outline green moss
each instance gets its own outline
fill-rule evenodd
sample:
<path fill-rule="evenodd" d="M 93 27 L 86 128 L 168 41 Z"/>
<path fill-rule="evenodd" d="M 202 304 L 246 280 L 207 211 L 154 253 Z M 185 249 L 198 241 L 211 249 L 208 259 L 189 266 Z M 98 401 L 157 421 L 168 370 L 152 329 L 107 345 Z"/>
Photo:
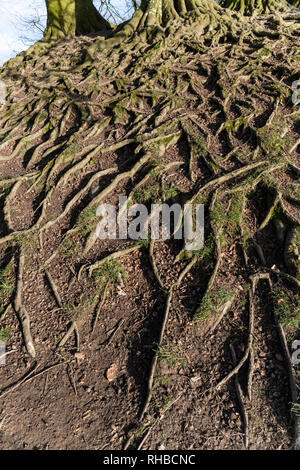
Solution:
<path fill-rule="evenodd" d="M 11 266 L 9 265 L 0 271 L 0 302 L 3 302 L 6 297 L 10 294 L 11 294 L 14 288 L 14 283 L 12 282 L 11 275 Z"/>
<path fill-rule="evenodd" d="M 0 340 L 6 343 L 10 338 L 11 336 L 11 332 L 10 328 L 4 328 L 0 329 Z"/>
<path fill-rule="evenodd" d="M 97 287 L 100 297 L 103 293 L 106 285 L 114 285 L 118 280 L 119 273 L 124 281 L 126 278 L 126 274 L 124 268 L 121 263 L 120 263 L 115 260 L 105 262 L 99 269 L 98 269 L 93 272 L 93 277 L 96 281 L 98 288 Z"/>
<path fill-rule="evenodd" d="M 71 258 L 75 257 L 78 253 L 78 247 L 75 241 L 71 239 L 65 239 L 62 244 L 60 248 L 59 247 L 59 252 L 67 258 Z"/>
<path fill-rule="evenodd" d="M 289 292 L 286 290 L 275 286 L 274 291 L 274 303 L 275 313 L 278 317 L 280 323 L 284 326 L 292 327 L 294 331 L 298 330 L 300 326 L 300 295 Z"/>
<path fill-rule="evenodd" d="M 207 153 L 206 144 L 205 140 L 200 138 L 195 141 L 195 146 L 193 150 L 193 156 L 197 158 L 197 157 L 200 158 L 206 155 Z"/>
<path fill-rule="evenodd" d="M 180 192 L 179 191 L 176 187 L 172 187 L 170 188 L 166 188 L 162 189 L 162 195 L 165 201 L 166 200 L 174 198 L 179 195 Z"/>
<path fill-rule="evenodd" d="M 227 218 L 226 212 L 226 208 L 224 204 L 218 200 L 217 200 L 214 205 L 213 209 L 211 212 L 211 221 L 218 227 L 220 227 L 226 222 Z"/>
<path fill-rule="evenodd" d="M 166 346 L 159 346 L 158 351 L 157 349 L 158 358 L 162 361 L 166 362 L 169 366 L 173 368 L 177 367 L 178 368 L 182 368 L 185 364 L 185 359 L 182 352 L 178 348 L 174 347 L 168 343 Z"/>
<path fill-rule="evenodd" d="M 204 297 L 201 303 L 200 309 L 195 316 L 195 320 L 205 320 L 209 319 L 213 315 L 219 313 L 218 310 L 228 301 L 233 299 L 235 295 L 234 291 L 229 291 L 223 288 L 219 288 L 221 289 L 209 291 Z"/>
<path fill-rule="evenodd" d="M 249 15 L 267 13 L 273 13 L 277 11 L 285 11 L 288 7 L 288 3 L 284 0 L 221 0 L 220 5 L 226 8 L 230 8 L 231 9 L 239 12 L 243 15 Z"/>
<path fill-rule="evenodd" d="M 76 225 L 79 229 L 80 235 L 84 236 L 88 235 L 93 229 L 96 224 L 96 209 L 94 208 L 90 208 L 86 209 L 82 212 L 81 213 L 76 223 Z"/>
<path fill-rule="evenodd" d="M 162 376 L 161 377 L 157 377 L 156 379 L 157 383 L 159 383 L 161 385 L 170 385 L 172 384 L 172 380 L 168 377 Z"/>
<path fill-rule="evenodd" d="M 231 238 L 237 235 L 240 231 L 240 227 L 241 221 L 243 214 L 243 197 L 241 193 L 236 193 L 232 198 L 231 203 L 225 224 L 224 228 L 224 232 Z"/>
<path fill-rule="evenodd" d="M 14 185 L 6 185 L 2 187 L 2 191 L 0 193 L 0 204 L 3 203 L 4 203 L 6 197 L 10 192 L 13 186 Z"/>
<path fill-rule="evenodd" d="M 266 86 L 265 87 L 271 91 L 273 91 L 275 95 L 279 97 L 281 102 L 284 103 L 286 99 L 287 100 L 290 99 L 290 91 L 289 87 L 285 86 L 278 82 L 274 82 L 272 83 L 271 83 Z"/>
<path fill-rule="evenodd" d="M 286 135 L 283 137 L 281 137 L 282 131 L 284 124 L 283 122 L 278 122 L 273 121 L 272 126 L 266 126 L 257 130 L 257 135 L 259 139 L 261 147 L 262 147 L 269 161 L 273 163 L 284 161 L 284 155 L 286 155 L 288 148 L 293 142 L 290 137 Z"/>
<path fill-rule="evenodd" d="M 208 237 L 204 242 L 204 244 L 203 249 L 193 253 L 193 255 L 197 256 L 198 259 L 209 260 L 213 258 L 215 251 L 215 241 L 214 236 L 211 232 Z M 186 258 L 183 257 L 182 259 L 189 259 L 190 257 L 188 253 L 187 252 Z M 185 251 L 181 254 L 184 255 Z"/>
<path fill-rule="evenodd" d="M 118 103 L 118 104 L 114 106 L 113 111 L 115 119 L 115 123 L 118 123 L 124 125 L 128 122 L 129 116 L 129 114 L 126 109 L 125 106 L 120 103 Z"/>
<path fill-rule="evenodd" d="M 243 132 L 246 128 L 247 127 L 252 116 L 253 115 L 247 115 L 245 116 L 241 116 L 238 118 L 231 120 L 225 122 L 224 127 L 229 133 L 234 133 Z"/>
<path fill-rule="evenodd" d="M 148 187 L 140 189 L 140 188 L 134 190 L 133 195 L 134 200 L 139 203 L 157 200 L 161 194 L 160 185 L 157 183 L 154 184 Z"/>

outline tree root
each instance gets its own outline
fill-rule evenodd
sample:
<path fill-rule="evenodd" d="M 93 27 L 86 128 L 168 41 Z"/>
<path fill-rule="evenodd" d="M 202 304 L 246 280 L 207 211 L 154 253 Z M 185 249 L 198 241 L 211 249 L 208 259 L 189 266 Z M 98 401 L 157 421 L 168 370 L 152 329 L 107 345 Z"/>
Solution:
<path fill-rule="evenodd" d="M 210 326 L 209 331 L 210 334 L 214 332 L 214 331 L 222 320 L 225 315 L 227 314 L 231 307 L 233 302 L 233 300 L 228 300 L 224 305 L 221 312 L 218 316 L 214 323 Z"/>
<path fill-rule="evenodd" d="M 300 259 L 299 255 L 300 241 L 300 232 L 299 228 L 294 227 L 287 233 L 285 242 L 284 253 L 284 258 L 285 264 L 291 274 L 296 275 L 300 272 Z"/>
<path fill-rule="evenodd" d="M 120 256 L 124 256 L 142 247 L 142 244 L 137 244 L 133 246 L 132 247 L 114 252 L 91 265 L 83 265 L 80 269 L 78 273 L 78 280 L 80 280 L 83 273 L 85 269 L 88 269 L 88 273 L 90 277 L 94 271 L 100 268 L 100 266 L 109 261 L 113 259 L 116 259 L 120 257 Z"/>
<path fill-rule="evenodd" d="M 16 297 L 13 305 L 20 319 L 27 349 L 31 340 L 29 317 L 23 306 L 21 297 L 25 247 L 27 255 L 29 236 L 40 236 L 40 249 L 29 248 L 29 257 L 34 250 L 39 265 L 38 274 L 43 268 L 57 305 L 62 308 L 60 293 L 49 272 L 50 263 L 62 253 L 63 244 L 76 234 L 73 241 L 84 248 L 68 258 L 68 265 L 74 274 L 79 265 L 78 279 L 81 284 L 106 262 L 131 254 L 147 244 L 142 242 L 109 254 L 91 264 L 83 264 L 97 238 L 93 218 L 82 231 L 77 210 L 96 212 L 97 205 L 118 196 L 123 188 L 130 201 L 134 201 L 135 191 L 148 183 L 151 176 L 160 178 L 160 183 L 177 186 L 183 203 L 205 202 L 207 219 L 211 221 L 213 242 L 205 253 L 185 253 L 190 257 L 166 296 L 158 347 L 163 345 L 168 320 L 177 290 L 187 273 L 199 262 L 204 264 L 215 255 L 214 264 L 205 294 L 199 299 L 201 307 L 206 296 L 216 293 L 218 275 L 224 283 L 225 262 L 240 260 L 239 242 L 242 247 L 246 268 L 232 276 L 250 276 L 257 264 L 248 259 L 244 242 L 253 238 L 271 222 L 276 204 L 281 205 L 287 228 L 297 226 L 297 165 L 291 162 L 300 142 L 293 125 L 300 112 L 289 113 L 291 89 L 286 85 L 295 71 L 295 62 L 289 51 L 299 38 L 295 20 L 292 27 L 284 16 L 244 18 L 208 1 L 170 3 L 160 28 L 154 28 L 148 6 L 134 23 L 128 22 L 116 29 L 116 36 L 104 41 L 90 37 L 78 39 L 79 50 L 74 56 L 67 51 L 61 55 L 62 44 L 41 43 L 0 70 L 0 75 L 8 84 L 7 103 L 0 121 L 2 164 L 9 176 L 0 181 L 0 198 L 8 231 L 0 240 L 4 266 L 6 254 L 21 249 Z M 254 358 L 252 341 L 255 291 L 257 280 L 277 276 L 299 288 L 294 264 L 289 268 L 291 275 L 264 267 L 252 280 L 252 287 L 249 292 L 249 336 L 246 352 L 238 363 L 233 356 L 234 369 L 225 377 L 218 379 L 218 390 L 234 376 L 238 394 L 238 371 L 249 360 L 247 392 L 250 401 Z M 251 219 L 252 206 L 245 203 L 262 180 L 267 190 L 278 195 L 257 231 L 252 229 Z M 24 184 L 27 202 L 30 197 L 35 214 L 30 229 L 14 231 L 17 222 L 13 207 L 14 197 L 21 193 Z M 218 316 L 211 319 L 209 334 L 214 331 L 238 297 L 236 290 L 217 307 Z M 142 419 L 148 412 L 158 355 L 156 351 L 150 368 Z M 163 272 L 156 266 L 154 249 L 158 246 L 152 240 L 149 250 L 150 261 L 160 289 L 165 290 Z M 47 255 L 42 243 L 45 230 L 57 228 L 55 249 Z M 80 318 L 74 317 L 58 347 L 63 347 L 75 332 L 78 349 Z M 185 158 L 186 137 L 190 145 L 190 157 L 203 145 L 197 164 Z M 94 193 L 91 189 L 103 175 L 108 177 L 109 183 Z M 234 230 L 229 230 L 235 198 L 242 202 L 235 214 Z M 92 328 L 94 333 L 106 293 L 99 300 Z M 186 163 L 185 170 L 164 176 L 166 171 L 178 164 Z M 59 212 L 50 220 L 50 205 L 59 200 Z M 289 260 L 295 255 L 294 243 L 286 242 Z M 278 58 L 279 50 L 283 50 L 282 67 L 270 63 Z M 131 34 L 146 25 L 146 32 L 133 38 Z M 16 175 L 17 169 L 20 162 L 25 169 L 26 175 Z M 151 423 L 139 447 L 144 445 L 152 429 Z M 82 57 L 90 44 L 90 62 Z M 263 266 L 266 261 L 260 247 L 258 255 Z M 52 67 L 52 52 L 60 62 Z M 8 305 L 1 319 L 8 311 L 10 301 L 5 294 L 4 301 Z M 216 217 L 217 205 L 221 207 L 221 217 Z M 110 43 L 120 44 L 117 48 L 108 48 Z M 182 249 L 175 261 L 182 261 Z M 31 167 L 40 169 L 36 172 L 27 172 Z M 156 11 L 154 17 L 156 23 L 160 12 Z M 286 181 L 293 185 L 286 190 Z M 20 105 L 16 101 L 25 96 Z M 283 137 L 287 143 L 281 147 Z M 263 73 L 269 63 L 268 73 Z"/>
<path fill-rule="evenodd" d="M 162 290 L 165 290 L 165 286 L 164 286 L 158 271 L 155 261 L 154 256 L 154 252 L 155 240 L 151 240 L 150 242 L 149 253 L 151 265 L 156 278 L 159 285 Z"/>
<path fill-rule="evenodd" d="M 87 191 L 95 181 L 101 177 L 112 173 L 116 171 L 116 168 L 110 168 L 106 170 L 102 170 L 96 173 L 82 189 L 76 193 L 76 195 L 70 200 L 61 214 L 54 219 L 49 221 L 41 227 L 40 232 L 40 237 L 42 233 L 42 232 L 50 228 L 68 214 L 68 212 L 72 209 L 82 196 L 83 194 L 87 192 Z M 39 223 L 40 225 L 42 216 L 39 218 L 38 225 Z"/>
<path fill-rule="evenodd" d="M 276 315 L 275 318 L 277 323 L 278 331 L 281 342 L 282 347 L 287 365 L 291 396 L 292 402 L 295 406 L 299 401 L 298 394 L 297 380 L 295 371 L 291 361 L 291 358 L 284 330 L 278 321 Z M 294 429 L 294 440 L 295 450 L 300 450 L 300 419 L 299 414 L 295 412 L 293 413 Z"/>
<path fill-rule="evenodd" d="M 93 335 L 99 316 L 99 315 L 102 309 L 104 303 L 106 299 L 108 289 L 109 285 L 109 283 L 107 282 L 104 289 L 101 300 L 97 308 L 97 310 L 95 318 L 92 329 L 92 333 Z"/>
<path fill-rule="evenodd" d="M 168 294 L 166 302 L 165 310 L 163 316 L 162 324 L 160 334 L 157 343 L 157 348 L 152 361 L 147 387 L 147 392 L 144 406 L 141 412 L 139 417 L 139 421 L 142 421 L 150 403 L 152 394 L 152 389 L 154 377 L 155 372 L 158 358 L 159 349 L 162 343 L 165 330 L 167 323 L 172 300 L 173 292 L 173 285 Z"/>
<path fill-rule="evenodd" d="M 142 450 L 143 447 L 145 443 L 149 437 L 151 433 L 155 427 L 159 422 L 163 420 L 165 413 L 176 403 L 177 403 L 183 394 L 183 392 L 180 392 L 177 397 L 170 402 L 164 409 L 164 412 L 156 419 L 152 425 L 150 425 L 147 431 L 142 440 L 139 444 L 137 448 L 137 450 Z M 124 446 L 124 450 L 126 450 L 125 448 Z"/>
<path fill-rule="evenodd" d="M 57 287 L 55 283 L 52 278 L 52 277 L 47 269 L 45 269 L 45 275 L 46 277 L 53 294 L 56 301 L 58 307 L 61 308 L 62 308 L 62 303 L 60 295 Z"/>
<path fill-rule="evenodd" d="M 36 354 L 32 338 L 30 327 L 30 318 L 25 308 L 22 303 L 23 281 L 25 258 L 24 254 L 21 253 L 19 259 L 19 264 L 17 284 L 16 295 L 14 301 L 14 309 L 19 319 L 21 325 L 23 336 L 24 341 L 26 349 L 29 355 L 34 358 Z"/>
<path fill-rule="evenodd" d="M 226 376 L 216 385 L 215 389 L 218 390 L 228 382 L 233 376 L 237 374 L 243 365 L 247 360 L 249 356 L 250 350 L 252 346 L 253 335 L 254 321 L 254 308 L 253 297 L 255 293 L 256 285 L 256 277 L 252 281 L 252 287 L 249 291 L 249 329 L 248 342 L 245 353 L 239 362 L 230 373 Z"/>
<path fill-rule="evenodd" d="M 248 418 L 244 404 L 243 395 L 242 391 L 238 377 L 238 374 L 235 374 L 235 387 L 238 400 L 240 406 L 241 414 L 243 425 L 243 429 L 245 437 L 245 447 L 247 450 L 248 446 Z M 235 350 L 233 345 L 231 344 L 230 343 L 230 347 L 233 363 L 235 367 L 237 363 L 237 362 Z"/>
<path fill-rule="evenodd" d="M 59 342 L 57 345 L 57 349 L 58 349 L 64 346 L 70 338 L 74 332 L 77 336 L 78 338 L 78 326 L 76 321 L 74 320 L 73 320 L 69 328 L 63 337 Z"/>

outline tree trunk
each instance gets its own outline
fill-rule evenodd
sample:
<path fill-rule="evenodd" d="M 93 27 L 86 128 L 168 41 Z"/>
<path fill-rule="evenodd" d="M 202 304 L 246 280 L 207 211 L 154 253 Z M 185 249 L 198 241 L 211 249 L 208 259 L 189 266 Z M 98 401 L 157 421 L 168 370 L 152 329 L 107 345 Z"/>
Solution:
<path fill-rule="evenodd" d="M 265 13 L 269 13 L 280 10 L 285 10 L 289 8 L 289 6 L 286 0 L 221 0 L 220 4 L 222 7 L 229 8 L 233 10 L 238 11 L 244 15 L 249 15 Z M 300 0 L 294 0 L 295 2 L 299 2 Z"/>
<path fill-rule="evenodd" d="M 98 49 L 105 47 L 110 47 L 121 43 L 137 32 L 142 36 L 148 37 L 161 32 L 165 33 L 164 28 L 174 20 L 179 20 L 189 14 L 199 17 L 198 29 L 204 30 L 206 27 L 210 30 L 214 29 L 226 15 L 223 8 L 218 5 L 215 0 L 142 0 L 140 7 L 134 14 L 132 18 L 118 26 L 113 32 L 113 36 L 105 41 L 99 41 L 97 45 Z"/>
<path fill-rule="evenodd" d="M 219 5 L 216 5 L 215 0 L 142 0 L 140 8 L 133 16 L 133 18 L 127 24 L 134 20 L 135 29 L 140 30 L 144 28 L 160 25 L 161 26 L 165 26 L 170 20 L 178 18 L 193 10 L 196 14 L 200 8 L 205 8 L 212 12 Z"/>
<path fill-rule="evenodd" d="M 110 23 L 103 18 L 102 17 L 94 6 L 92 0 L 46 0 L 47 12 L 47 27 L 43 36 L 47 39 L 57 39 L 69 36 L 92 33 L 100 31 L 108 31 L 112 29 Z"/>

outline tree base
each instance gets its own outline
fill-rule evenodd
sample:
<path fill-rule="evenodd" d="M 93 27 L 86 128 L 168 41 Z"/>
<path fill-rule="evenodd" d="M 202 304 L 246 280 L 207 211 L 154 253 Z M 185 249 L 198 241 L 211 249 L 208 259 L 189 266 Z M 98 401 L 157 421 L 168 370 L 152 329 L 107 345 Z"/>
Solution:
<path fill-rule="evenodd" d="M 112 25 L 102 17 L 94 6 L 91 0 L 47 0 L 47 8 L 48 20 L 47 27 L 44 34 L 45 39 L 50 40 L 58 40 L 67 37 L 93 33 L 101 31 L 109 31 L 112 29 Z"/>
<path fill-rule="evenodd" d="M 175 34 L 186 23 L 189 27 L 192 23 L 197 37 L 198 38 L 205 34 L 207 38 L 214 35 L 216 41 L 221 37 L 238 29 L 238 24 L 240 20 L 233 12 L 227 11 L 222 8 L 216 3 L 210 0 L 180 0 L 180 2 L 176 2 L 172 0 L 162 6 L 162 2 L 150 1 L 143 0 L 140 9 L 133 15 L 132 19 L 118 26 L 113 32 L 112 36 L 105 40 L 101 39 L 95 43 L 89 51 L 91 57 L 96 50 L 106 49 L 120 44 L 138 34 L 138 41 L 145 39 L 147 41 L 158 40 L 165 37 L 169 34 Z"/>
<path fill-rule="evenodd" d="M 104 448 L 108 441 L 125 449 L 127 444 L 112 439 L 111 422 L 118 422 L 118 435 L 126 437 L 131 424 L 131 448 L 142 448 L 156 423 L 169 444 L 173 442 L 185 449 L 191 441 L 200 448 L 220 448 L 220 432 L 227 436 L 228 422 L 218 417 L 231 415 L 233 405 L 251 416 L 249 427 L 245 418 L 243 443 L 240 421 L 229 421 L 232 431 L 221 447 L 242 449 L 261 446 L 263 439 L 276 449 L 283 444 L 290 449 L 290 402 L 297 403 L 296 383 L 287 398 L 287 374 L 282 366 L 275 375 L 256 350 L 265 350 L 267 336 L 273 336 L 266 352 L 270 357 L 281 351 L 273 323 L 277 317 L 292 321 L 286 333 L 291 342 L 297 338 L 298 324 L 293 327 L 298 309 L 300 281 L 287 273 L 294 251 L 294 235 L 277 241 L 273 226 L 274 214 L 281 218 L 285 234 L 297 216 L 300 225 L 298 176 L 299 110 L 291 101 L 298 38 L 298 20 L 267 22 L 265 17 L 245 18 L 228 10 L 221 16 L 216 8 L 200 17 L 191 12 L 160 27 L 167 33 L 157 44 L 140 44 L 140 30 L 133 41 L 96 55 L 92 64 L 80 66 L 84 46 L 98 40 L 86 38 L 53 44 L 46 41 L 38 46 L 52 51 L 27 58 L 20 64 L 10 61 L 0 74 L 7 87 L 6 102 L 0 116 L 1 206 L 0 263 L 1 329 L 11 328 L 17 362 L 8 362 L 0 379 L 17 374 L 23 378 L 23 353 L 14 315 L 16 310 L 28 353 L 35 355 L 31 346 L 35 340 L 39 372 L 32 379 L 33 393 L 40 393 L 46 407 L 44 414 L 63 424 L 62 441 L 46 436 L 48 444 L 65 446 L 65 429 L 77 429 L 78 418 L 68 397 L 71 386 L 50 373 L 46 396 L 38 375 L 52 367 L 69 367 L 68 374 L 76 396 L 83 359 L 87 384 L 100 395 L 108 393 L 107 383 L 100 378 L 117 362 L 120 371 L 111 386 L 118 386 L 118 402 L 96 400 L 94 412 L 97 419 L 84 429 L 87 448 Z M 161 241 L 97 240 L 98 204 L 115 204 L 122 193 L 128 197 L 128 208 L 135 203 L 196 203 L 205 205 L 205 247 L 191 257 L 178 240 Z M 39 445 L 39 435 L 44 436 L 45 426 L 30 408 L 25 420 L 35 426 L 19 430 L 18 439 Z M 203 410 L 207 409 L 211 420 L 197 418 L 195 395 L 185 378 L 202 373 L 196 389 Z M 236 390 L 226 385 L 242 375 L 246 401 L 238 404 Z M 182 434 L 182 418 L 171 406 L 168 397 L 180 398 L 180 408 L 186 410 L 186 432 Z M 12 388 L 4 388 L 1 398 L 10 390 L 15 390 L 10 403 L 24 408 L 24 391 L 17 392 L 13 378 Z M 238 24 L 241 41 L 216 44 Z M 281 363 L 293 370 L 287 346 L 282 353 Z M 265 371 L 266 392 L 258 393 L 263 377 L 254 370 Z M 284 239 L 288 239 L 286 270 L 283 266 Z M 103 425 L 99 434 L 99 414 L 110 417 Z M 269 417 L 270 425 L 260 428 L 261 415 Z M 131 366 L 144 372 L 133 378 Z M 138 422 L 137 410 L 143 410 L 144 421 Z M 122 273 L 128 272 L 128 281 L 122 286 Z M 57 361 L 54 350 L 69 362 Z M 228 354 L 238 343 L 236 358 Z M 158 436 L 147 447 L 157 448 Z M 50 404 L 60 396 L 61 407 Z M 277 430 L 279 416 L 286 425 Z M 225 386 L 226 401 L 219 392 Z M 299 444 L 299 430 L 294 438 Z M 176 425 L 170 430 L 171 418 Z M 99 326 L 101 316 L 105 329 Z M 195 441 L 195 435 L 205 438 Z"/>
<path fill-rule="evenodd" d="M 282 11 L 286 10 L 291 6 L 284 0 L 267 0 L 269 1 L 261 0 L 223 0 L 219 3 L 222 7 L 231 9 L 239 12 L 243 15 L 247 15 L 251 16 L 255 14 L 269 13 L 273 13 L 277 11 Z"/>

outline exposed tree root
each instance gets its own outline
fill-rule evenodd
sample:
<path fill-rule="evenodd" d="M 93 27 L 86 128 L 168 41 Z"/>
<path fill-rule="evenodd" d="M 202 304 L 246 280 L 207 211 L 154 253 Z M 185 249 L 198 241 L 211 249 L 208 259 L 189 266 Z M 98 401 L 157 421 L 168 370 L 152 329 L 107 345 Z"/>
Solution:
<path fill-rule="evenodd" d="M 297 14 L 287 12 L 249 18 L 222 8 L 210 0 L 190 2 L 170 2 L 166 11 L 150 9 L 146 2 L 132 20 L 118 27 L 110 39 L 79 38 L 76 51 L 63 50 L 63 43 L 43 42 L 8 63 L 0 72 L 0 77 L 8 86 L 8 96 L 0 121 L 1 204 L 3 216 L 0 241 L 1 265 L 7 266 L 7 256 L 14 258 L 19 266 L 14 301 L 10 290 L 1 300 L 4 308 L 0 316 L 2 322 L 12 304 L 19 318 L 26 348 L 31 357 L 35 356 L 29 316 L 23 303 L 27 263 L 34 257 L 39 275 L 44 269 L 53 296 L 59 308 L 66 308 L 74 301 L 71 286 L 60 292 L 53 263 L 72 269 L 72 281 L 85 289 L 85 282 L 95 292 L 95 276 L 111 263 L 125 256 L 131 259 L 135 251 L 144 247 L 148 252 L 152 270 L 165 302 L 155 353 L 149 371 L 147 390 L 140 419 L 149 413 L 159 349 L 166 339 L 166 328 L 179 287 L 193 268 L 204 267 L 208 276 L 199 280 L 201 295 L 195 296 L 194 310 L 199 320 L 197 327 L 204 341 L 226 321 L 230 309 L 242 309 L 239 291 L 250 279 L 248 340 L 246 350 L 226 376 L 217 377 L 216 391 L 234 377 L 247 441 L 247 416 L 243 414 L 243 399 L 238 377 L 241 367 L 248 361 L 247 395 L 251 402 L 254 359 L 252 340 L 256 286 L 260 279 L 279 279 L 288 287 L 299 288 L 299 190 L 297 184 L 299 152 L 298 112 L 291 108 L 291 83 L 298 65 L 293 52 L 299 41 Z M 138 199 L 147 204 L 172 201 L 205 204 L 205 244 L 203 252 L 189 253 L 177 244 L 168 268 L 176 281 L 167 289 L 157 253 L 159 242 L 137 241 L 134 245 L 98 240 L 96 230 L 96 208 L 101 203 L 115 203 L 119 195 L 126 195 L 130 204 Z M 283 248 L 287 273 L 277 266 L 263 238 L 273 223 L 277 227 L 279 247 Z M 79 331 L 84 318 L 74 316 L 58 346 L 65 346 L 74 333 L 79 349 Z M 107 281 L 99 299 L 92 329 L 94 333 L 109 285 Z M 246 1 L 227 2 L 227 6 L 241 10 Z M 154 426 L 150 425 L 139 447 L 144 445 Z M 271 201 L 257 198 L 262 189 Z M 251 15 L 252 0 L 242 12 Z M 34 215 L 32 220 L 25 219 L 30 209 Z M 269 2 L 270 9 L 260 11 L 273 11 L 274 2 Z M 258 199 L 263 207 L 255 206 Z"/>
<path fill-rule="evenodd" d="M 245 436 L 245 447 L 248 448 L 248 418 L 247 413 L 245 409 L 242 390 L 239 382 L 238 375 L 237 373 L 235 376 L 235 387 L 241 411 L 241 415 L 243 424 L 243 428 Z M 233 364 L 236 365 L 237 363 L 236 355 L 235 350 L 233 345 L 231 343 L 230 347 L 232 356 Z"/>
<path fill-rule="evenodd" d="M 25 259 L 25 255 L 21 252 L 19 259 L 19 263 L 17 284 L 16 295 L 14 301 L 14 308 L 15 310 L 21 325 L 24 341 L 26 349 L 30 356 L 34 358 L 36 354 L 30 328 L 30 318 L 22 302 L 23 282 Z"/>
<path fill-rule="evenodd" d="M 78 330 L 77 329 L 77 323 L 74 319 L 71 323 L 71 324 L 67 331 L 63 337 L 59 342 L 57 345 L 57 348 L 60 348 L 64 346 L 70 338 L 75 331 L 75 334 Z"/>
<path fill-rule="evenodd" d="M 151 432 L 160 421 L 163 420 L 165 414 L 173 405 L 179 401 L 183 393 L 184 392 L 182 392 L 166 406 L 164 410 L 164 414 L 160 415 L 155 421 L 148 429 L 139 445 L 138 444 L 137 450 L 141 450 L 149 437 Z"/>
<path fill-rule="evenodd" d="M 61 0 L 59 1 L 47 0 L 47 13 L 48 21 L 45 33 L 45 39 L 53 41 L 77 34 L 87 34 L 95 32 L 111 30 L 111 24 L 102 17 L 94 6 L 91 0 L 73 0 L 69 1 Z"/>
<path fill-rule="evenodd" d="M 249 15 L 267 13 L 271 13 L 281 11 L 285 11 L 289 8 L 288 3 L 284 0 L 225 0 L 221 0 L 221 4 L 223 7 L 238 11 L 242 14 Z"/>
<path fill-rule="evenodd" d="M 18 382 L 7 387 L 0 392 L 0 398 L 2 398 L 16 389 L 21 385 L 28 382 L 33 380 L 38 377 L 39 377 L 44 374 L 49 372 L 51 370 L 64 364 L 68 362 L 69 361 L 63 361 L 50 366 L 48 366 L 42 370 L 36 373 L 35 372 L 38 366 L 35 362 L 34 367 L 20 380 Z"/>
<path fill-rule="evenodd" d="M 251 402 L 252 396 L 252 386 L 254 367 L 254 354 L 253 347 L 251 346 L 249 354 L 249 363 L 247 381 L 247 392 L 250 403 Z"/>
<path fill-rule="evenodd" d="M 92 329 L 92 333 L 94 332 L 99 316 L 104 303 L 106 299 L 108 287 L 108 282 L 107 282 L 104 289 L 101 300 L 97 308 L 97 310 L 95 318 Z"/>
<path fill-rule="evenodd" d="M 218 383 L 215 388 L 218 390 L 228 382 L 231 378 L 237 374 L 243 365 L 247 360 L 249 356 L 250 350 L 252 346 L 253 335 L 254 321 L 254 309 L 253 298 L 255 291 L 255 285 L 256 281 L 254 280 L 252 287 L 249 291 L 249 331 L 247 347 L 243 356 L 236 366 L 233 368 L 234 369 Z"/>
<path fill-rule="evenodd" d="M 78 275 L 78 279 L 80 280 L 82 274 L 85 269 L 88 269 L 88 272 L 90 277 L 94 271 L 99 268 L 105 263 L 111 260 L 119 258 L 120 256 L 124 256 L 138 249 L 142 246 L 141 244 L 137 244 L 130 248 L 118 251 L 106 256 L 107 257 L 103 258 L 92 265 L 88 266 L 88 267 L 85 265 L 80 268 Z"/>
<path fill-rule="evenodd" d="M 287 343 L 286 337 L 283 328 L 277 320 L 278 331 L 282 346 L 288 370 L 288 373 L 290 388 L 292 403 L 297 405 L 299 402 L 299 395 L 295 370 L 293 366 L 291 361 L 291 357 Z M 294 429 L 294 440 L 295 450 L 300 450 L 300 422 L 299 415 L 295 412 L 293 413 Z"/>
<path fill-rule="evenodd" d="M 286 237 L 284 253 L 284 259 L 286 266 L 291 274 L 295 275 L 300 272 L 300 260 L 299 249 L 300 229 L 295 227 L 287 233 Z"/>
<path fill-rule="evenodd" d="M 145 403 L 139 417 L 139 420 L 142 421 L 150 403 L 153 383 L 155 371 L 156 369 L 158 358 L 159 349 L 162 343 L 165 330 L 167 323 L 172 300 L 173 292 L 173 288 L 171 288 L 167 296 L 165 309 L 164 311 L 160 333 L 157 343 L 157 349 L 154 356 L 151 364 L 149 377 L 147 387 L 147 392 L 146 396 Z"/>

